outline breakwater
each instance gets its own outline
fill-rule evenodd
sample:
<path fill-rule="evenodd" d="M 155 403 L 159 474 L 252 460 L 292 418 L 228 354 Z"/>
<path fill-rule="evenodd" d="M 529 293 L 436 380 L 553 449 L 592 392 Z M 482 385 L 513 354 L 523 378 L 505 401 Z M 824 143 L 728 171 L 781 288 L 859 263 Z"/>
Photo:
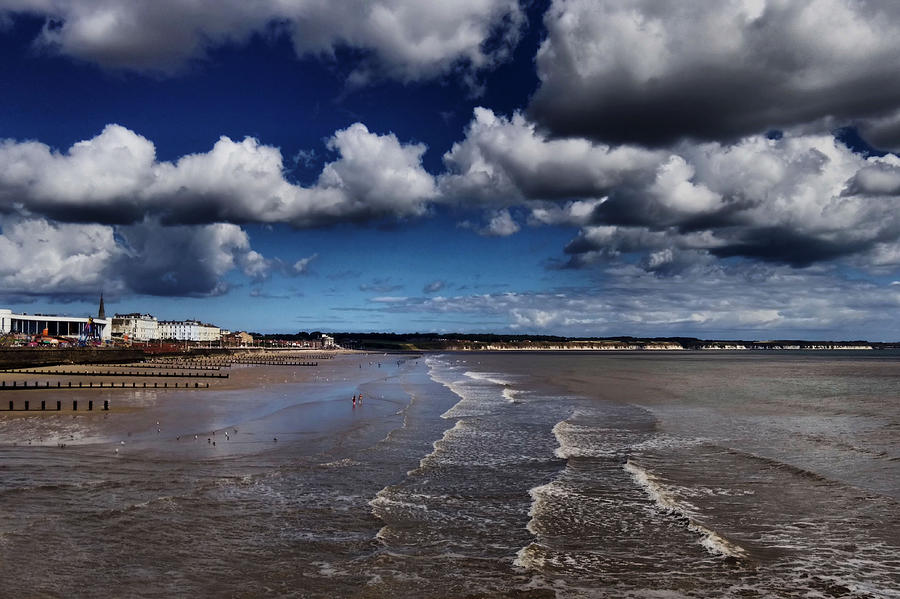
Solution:
<path fill-rule="evenodd" d="M 101 348 L 70 348 L 60 349 L 38 348 L 15 348 L 11 349 L 0 349 L 0 369 L 6 369 L 73 364 L 118 363 L 136 362 L 144 360 L 144 352 L 139 349 Z"/>

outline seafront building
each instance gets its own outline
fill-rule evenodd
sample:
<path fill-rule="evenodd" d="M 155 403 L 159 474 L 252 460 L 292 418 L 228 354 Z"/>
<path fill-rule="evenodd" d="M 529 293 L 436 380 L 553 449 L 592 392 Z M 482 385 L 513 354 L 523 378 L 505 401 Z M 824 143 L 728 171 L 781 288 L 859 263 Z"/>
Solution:
<path fill-rule="evenodd" d="M 119 339 L 144 342 L 149 341 L 160 340 L 160 335 L 159 324 L 157 318 L 149 314 L 131 313 L 129 314 L 115 314 L 112 319 L 111 332 L 112 338 Z"/>
<path fill-rule="evenodd" d="M 220 328 L 214 325 L 202 323 L 194 320 L 187 320 L 183 321 L 161 321 L 158 323 L 160 339 L 173 339 L 179 341 L 210 342 L 215 342 L 219 341 L 221 334 Z"/>
<path fill-rule="evenodd" d="M 39 314 L 15 313 L 9 309 L 0 309 L 0 335 L 13 334 L 20 334 L 28 336 L 41 336 L 51 338 L 63 337 L 72 339 L 85 338 L 93 338 L 105 341 L 111 339 L 111 331 L 110 320 L 105 318 L 63 316 Z"/>
<path fill-rule="evenodd" d="M 245 332 L 240 331 L 232 333 L 230 332 L 222 334 L 221 339 L 224 345 L 236 347 L 244 347 L 251 346 L 254 342 L 253 336 Z"/>

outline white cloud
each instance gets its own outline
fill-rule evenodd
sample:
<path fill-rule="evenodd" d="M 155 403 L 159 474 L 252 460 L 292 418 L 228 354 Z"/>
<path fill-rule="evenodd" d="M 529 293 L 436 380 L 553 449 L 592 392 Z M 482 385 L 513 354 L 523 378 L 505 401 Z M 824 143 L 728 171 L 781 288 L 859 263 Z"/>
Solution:
<path fill-rule="evenodd" d="M 310 256 L 297 260 L 292 266 L 292 271 L 296 274 L 301 275 L 308 274 L 309 272 L 311 262 L 318 258 L 318 253 L 315 253 Z"/>
<path fill-rule="evenodd" d="M 5 217 L 0 220 L 0 286 L 5 294 L 33 295 L 62 293 L 75 294 L 95 294 L 101 289 L 116 291 L 121 288 L 121 281 L 109 281 L 107 276 L 112 264 L 123 256 L 123 249 L 116 243 L 112 228 L 100 225 L 64 224 L 52 223 L 42 219 L 26 219 Z"/>
<path fill-rule="evenodd" d="M 393 304 L 405 302 L 408 298 L 404 296 L 381 296 L 379 297 L 372 297 L 369 301 L 376 303 L 384 303 Z"/>
<path fill-rule="evenodd" d="M 501 237 L 512 235 L 520 230 L 519 226 L 512 217 L 508 210 L 502 209 L 495 212 L 491 217 L 486 227 L 482 228 L 479 232 L 483 235 Z"/>
<path fill-rule="evenodd" d="M 372 57 L 362 62 L 351 76 L 351 83 L 361 83 L 382 75 L 406 81 L 431 78 L 459 69 L 468 72 L 490 67 L 505 59 L 517 40 L 524 17 L 516 0 L 458 0 L 447 3 L 424 3 L 413 0 L 396 0 L 328 2 L 321 0 L 255 0 L 220 0 L 212 4 L 187 0 L 155 0 L 147 3 L 128 0 L 0 0 L 0 14 L 29 13 L 45 17 L 48 21 L 36 42 L 44 47 L 110 68 L 175 73 L 192 59 L 203 59 L 209 49 L 229 43 L 244 43 L 253 35 L 289 35 L 298 55 L 333 55 L 338 48 L 348 47 L 370 52 Z M 500 41 L 487 51 L 485 42 L 496 34 Z"/>
<path fill-rule="evenodd" d="M 423 289 L 423 293 L 435 293 L 443 289 L 446 285 L 445 281 L 441 280 L 436 280 L 426 284 Z"/>
<path fill-rule="evenodd" d="M 536 225 L 560 225 L 583 226 L 589 223 L 596 208 L 606 201 L 606 197 L 603 198 L 571 201 L 561 204 L 548 202 L 534 203 L 530 204 L 529 224 Z"/>
<path fill-rule="evenodd" d="M 284 222 L 300 227 L 345 221 L 418 216 L 426 211 L 426 203 L 436 195 L 433 178 L 422 168 L 421 159 L 426 147 L 420 144 L 404 145 L 393 134 L 377 135 L 358 123 L 336 132 L 327 144 L 341 156 L 325 166 L 315 187 L 302 187 L 285 180 L 281 151 L 249 137 L 239 142 L 222 136 L 209 152 L 183 156 L 175 162 L 157 161 L 153 142 L 119 125 L 109 125 L 96 137 L 73 145 L 65 152 L 54 151 L 43 143 L 6 140 L 0 143 L 0 210 L 22 209 L 64 220 L 93 220 L 112 223 L 137 222 L 146 215 L 158 215 L 168 223 L 249 222 Z"/>
<path fill-rule="evenodd" d="M 894 330 L 892 315 L 900 305 L 900 285 L 880 285 L 845 279 L 835 270 L 798 270 L 780 266 L 758 270 L 697 264 L 677 277 L 660 278 L 637 267 L 622 265 L 605 270 L 602 288 L 569 288 L 561 292 L 511 293 L 409 298 L 384 305 L 381 309 L 389 312 L 451 314 L 468 315 L 492 322 L 491 332 L 511 331 L 579 336 L 629 335 L 642 336 L 691 335 L 708 338 L 722 337 L 752 339 L 780 338 L 884 339 L 885 331 Z"/>
<path fill-rule="evenodd" d="M 251 249 L 246 233 L 234 224 L 165 227 L 151 221 L 123 227 L 94 224 L 60 224 L 40 218 L 7 217 L 0 218 L 0 285 L 5 295 L 94 295 L 101 289 L 117 293 L 141 293 L 155 295 L 213 295 L 228 290 L 223 277 L 232 270 L 239 269 L 252 279 L 265 276 L 268 262 L 263 256 Z"/>
<path fill-rule="evenodd" d="M 828 134 L 785 135 L 779 140 L 756 134 L 731 143 L 709 142 L 705 143 L 681 142 L 670 149 L 650 151 L 626 146 L 612 147 L 580 138 L 550 139 L 518 113 L 509 119 L 478 108 L 464 138 L 443 157 L 449 172 L 437 177 L 444 201 L 456 201 L 467 207 L 498 207 L 487 216 L 491 223 L 483 228 L 466 221 L 463 225 L 486 234 L 509 234 L 518 230 L 507 207 L 522 206 L 529 210 L 528 224 L 580 226 L 584 231 L 567 248 L 573 266 L 630 253 L 642 254 L 645 267 L 668 273 L 715 256 L 738 256 L 799 266 L 853 256 L 861 264 L 886 264 L 889 245 L 900 239 L 900 219 L 894 205 L 900 192 L 900 161 L 894 156 L 864 158 Z M 663 263 L 648 254 L 670 248 L 673 258 Z M 873 258 L 877 246 L 881 257 Z"/>
<path fill-rule="evenodd" d="M 645 176 L 648 170 L 666 158 L 666 154 L 628 146 L 612 147 L 577 138 L 550 139 L 536 130 L 535 125 L 518 113 L 509 118 L 496 115 L 488 108 L 475 108 L 473 119 L 467 127 L 465 140 L 456 144 L 443 156 L 448 171 L 438 179 L 443 195 L 463 203 L 474 202 L 513 205 L 527 199 L 560 199 L 604 196 L 612 188 Z"/>

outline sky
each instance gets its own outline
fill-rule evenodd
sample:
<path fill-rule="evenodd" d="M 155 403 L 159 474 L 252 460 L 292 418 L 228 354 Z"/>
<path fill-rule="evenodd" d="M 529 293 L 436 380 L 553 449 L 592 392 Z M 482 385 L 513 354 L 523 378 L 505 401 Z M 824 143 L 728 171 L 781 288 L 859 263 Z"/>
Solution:
<path fill-rule="evenodd" d="M 83 315 L 95 312 L 101 291 L 109 313 L 149 312 L 162 319 L 198 319 L 230 329 L 261 332 L 334 331 L 518 333 L 578 336 L 690 336 L 726 339 L 900 339 L 900 4 L 893 0 L 542 0 L 459 0 L 437 4 L 418 0 L 223 0 L 206 4 L 189 0 L 0 0 L 0 306 L 26 312 Z"/>

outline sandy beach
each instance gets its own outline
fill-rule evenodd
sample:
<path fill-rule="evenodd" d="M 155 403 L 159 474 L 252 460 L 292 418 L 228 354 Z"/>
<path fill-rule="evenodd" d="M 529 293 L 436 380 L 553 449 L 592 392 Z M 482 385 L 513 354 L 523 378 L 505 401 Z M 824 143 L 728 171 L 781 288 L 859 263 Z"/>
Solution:
<path fill-rule="evenodd" d="M 323 359 L 323 352 L 253 353 L 252 359 L 285 359 L 314 362 L 315 366 L 236 364 L 216 370 L 187 370 L 181 362 L 178 368 L 138 368 L 133 365 L 69 365 L 29 369 L 30 373 L 0 373 L 8 388 L 0 394 L 3 409 L 12 401 L 16 411 L 0 411 L 0 444 L 44 446 L 91 452 L 109 452 L 120 457 L 161 454 L 189 459 L 239 455 L 270 450 L 277 444 L 328 436 L 336 430 L 393 413 L 395 400 L 373 391 L 390 370 L 387 363 L 377 364 L 385 356 L 348 352 L 334 353 Z M 225 375 L 229 378 L 189 378 L 188 373 Z M 55 374 L 55 371 L 97 373 L 90 376 Z M 354 408 L 351 397 L 361 394 L 367 399 Z M 15 380 L 17 387 L 38 385 L 39 389 L 8 389 Z M 152 376 L 168 372 L 179 377 Z M 104 402 L 109 402 L 109 411 L 103 411 Z M 30 410 L 23 411 L 26 400 Z M 58 400 L 62 409 L 56 410 Z"/>

